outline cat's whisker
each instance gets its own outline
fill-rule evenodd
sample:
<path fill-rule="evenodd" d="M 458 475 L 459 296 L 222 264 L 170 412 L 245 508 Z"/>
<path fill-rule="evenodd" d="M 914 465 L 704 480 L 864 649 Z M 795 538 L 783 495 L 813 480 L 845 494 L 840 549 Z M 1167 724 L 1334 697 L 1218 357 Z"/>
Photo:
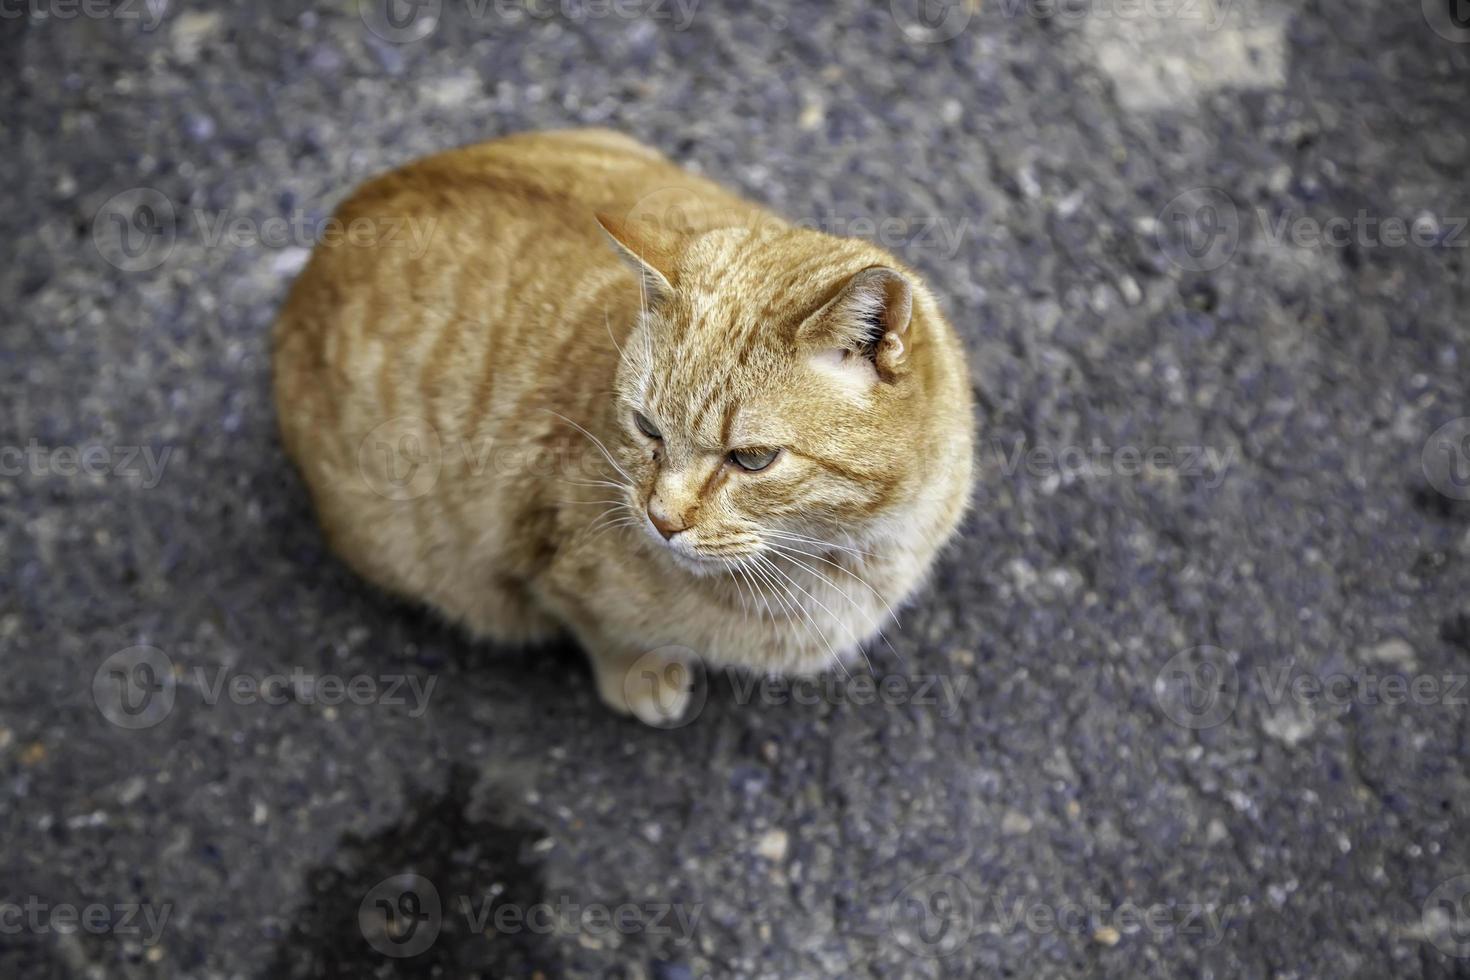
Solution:
<path fill-rule="evenodd" d="M 746 596 L 741 586 L 740 582 L 732 577 L 732 583 L 735 587 L 737 592 L 738 598 L 742 612 L 748 620 L 748 609 L 746 605 Z"/>
<path fill-rule="evenodd" d="M 640 273 L 638 277 L 639 287 L 639 303 L 640 301 L 639 313 L 640 323 L 647 315 L 647 275 Z"/>
<path fill-rule="evenodd" d="M 569 484 L 578 486 L 591 487 L 605 486 L 617 489 L 633 489 L 630 485 L 608 480 L 578 481 L 565 478 L 562 481 Z"/>
<path fill-rule="evenodd" d="M 615 518 L 608 524 L 627 522 L 630 526 L 639 522 L 637 518 L 630 515 L 619 513 L 617 509 L 613 508 L 607 512 L 599 515 L 595 520 L 588 525 L 589 529 L 599 528 L 602 524 L 610 518 Z"/>
<path fill-rule="evenodd" d="M 754 561 L 753 556 L 746 564 L 747 569 L 763 584 L 762 594 L 767 600 L 767 608 L 772 611 L 773 620 L 777 618 L 770 601 L 775 600 L 776 605 L 781 607 L 782 614 L 788 617 L 791 610 L 789 606 L 781 601 L 782 597 L 771 587 L 771 580 Z"/>
<path fill-rule="evenodd" d="M 768 618 L 774 623 L 777 617 L 773 610 L 765 589 L 761 588 L 748 561 L 748 560 L 735 562 L 731 566 L 732 573 L 740 574 L 751 585 L 752 593 L 757 602 L 756 619 L 760 620 L 760 606 L 764 606 Z"/>
<path fill-rule="evenodd" d="M 618 519 L 608 521 L 598 528 L 599 532 L 618 527 L 634 527 L 639 523 L 636 519 L 629 517 L 630 518 Z"/>
<path fill-rule="evenodd" d="M 903 659 L 879 625 L 877 619 L 868 615 L 864 609 L 840 586 L 817 569 L 796 558 L 788 548 L 772 543 L 767 544 L 774 552 L 821 581 L 846 600 L 859 615 L 871 620 L 870 624 L 890 650 L 901 660 Z M 859 577 L 841 566 L 829 561 L 828 564 L 845 572 L 869 589 L 892 617 L 892 610 L 881 596 Z"/>
<path fill-rule="evenodd" d="M 854 643 L 867 664 L 870 674 L 874 673 L 866 654 L 861 648 L 861 641 L 854 631 L 824 603 L 805 588 L 791 576 L 782 570 L 768 559 L 768 563 L 773 570 L 810 599 L 830 617 L 842 626 Z M 852 602 L 851 598 L 837 590 Z"/>
<path fill-rule="evenodd" d="M 613 334 L 610 324 L 610 313 L 605 307 L 604 312 L 605 327 L 607 331 L 609 338 L 621 357 L 625 356 L 623 350 Z"/>
<path fill-rule="evenodd" d="M 782 609 L 788 622 L 792 621 L 792 614 L 803 612 L 793 593 L 766 570 L 760 562 L 753 560 L 761 557 L 756 555 L 748 568 L 769 590 L 768 594 Z M 812 627 L 808 619 L 795 620 L 811 635 Z"/>
<path fill-rule="evenodd" d="M 739 576 L 743 580 L 750 590 L 752 610 L 757 621 L 761 620 L 761 596 L 757 586 L 743 566 L 737 564 L 731 567 L 734 574 Z"/>
<path fill-rule="evenodd" d="M 606 505 L 606 509 L 598 515 L 599 517 L 615 514 L 622 516 L 635 516 L 631 509 L 624 500 L 618 500 L 595 501 L 575 501 L 578 503 L 600 503 Z"/>
<path fill-rule="evenodd" d="M 596 532 L 602 529 L 605 522 L 608 523 L 614 522 L 622 516 L 617 514 L 615 510 L 610 510 L 597 516 L 584 527 L 583 534 L 584 538 L 589 540 L 596 536 Z"/>
<path fill-rule="evenodd" d="M 852 554 L 860 557 L 872 559 L 878 557 L 872 553 L 848 546 L 786 531 L 763 527 L 760 532 L 771 536 L 819 547 L 827 548 Z"/>
<path fill-rule="evenodd" d="M 759 608 L 764 608 L 766 618 L 774 624 L 778 621 L 779 617 L 772 605 L 770 596 L 767 589 L 762 587 L 762 580 L 756 575 L 756 569 L 747 562 L 741 562 L 736 566 L 752 585 L 752 589 L 759 605 L 756 618 L 760 618 Z"/>
<path fill-rule="evenodd" d="M 744 589 L 741 586 L 741 579 L 732 574 L 731 581 L 735 584 L 739 594 L 742 611 L 747 621 L 750 616 L 750 608 L 746 604 L 746 597 Z M 733 570 L 736 574 L 740 572 L 739 566 L 733 566 Z M 751 599 L 752 606 L 754 604 L 754 593 L 752 586 Z M 748 579 L 745 584 L 749 585 Z"/>
<path fill-rule="evenodd" d="M 830 640 L 817 624 L 811 612 L 791 594 L 790 590 L 786 589 L 787 593 L 791 598 L 795 608 L 799 610 L 809 625 L 812 633 L 824 642 L 831 658 L 850 680 L 851 676 L 842 662 Z M 763 555 L 754 556 L 761 565 L 769 571 L 778 574 L 810 597 L 801 587 Z"/>
<path fill-rule="evenodd" d="M 633 477 L 623 469 L 600 439 L 578 423 L 571 419 L 551 409 L 543 409 L 571 425 L 588 438 L 601 452 L 606 459 L 614 468 L 621 475 L 631 484 L 636 483 Z"/>
<path fill-rule="evenodd" d="M 824 538 L 814 538 L 810 535 L 801 535 L 793 530 L 786 530 L 781 527 L 766 527 L 766 531 L 787 541 L 796 541 L 819 548 L 828 548 L 833 551 L 842 551 L 865 558 L 875 558 L 879 556 L 873 552 L 864 550 L 853 545 L 845 545 L 840 542 Z"/>
<path fill-rule="evenodd" d="M 610 484 L 615 487 L 633 492 L 636 488 L 634 483 L 616 478 L 620 475 L 617 471 L 598 475 L 607 478 L 594 480 L 591 485 Z M 605 469 L 609 463 L 599 455 L 597 456 L 589 457 L 590 461 Z"/>
<path fill-rule="evenodd" d="M 637 481 L 628 474 L 615 459 L 605 458 L 601 455 L 590 457 L 592 462 L 602 467 L 612 466 L 613 472 L 598 474 L 599 477 L 604 477 L 609 481 L 619 483 L 631 490 L 635 486 Z"/>
<path fill-rule="evenodd" d="M 636 523 L 637 519 L 636 515 L 632 514 L 624 501 L 613 501 L 607 509 L 594 517 L 584 528 L 582 535 L 584 540 L 590 540 L 614 524 L 624 523 L 631 524 Z"/>
<path fill-rule="evenodd" d="M 651 332 L 648 328 L 649 321 L 646 291 L 646 277 L 639 275 L 639 293 L 640 305 L 638 318 L 635 322 L 635 327 L 640 331 L 642 338 L 642 357 L 645 363 L 652 359 L 653 349 Z"/>
<path fill-rule="evenodd" d="M 770 542 L 769 546 L 781 553 L 788 554 L 793 553 L 803 555 L 825 563 L 851 577 L 865 588 L 882 604 L 889 617 L 897 628 L 902 629 L 896 613 L 886 599 L 870 584 L 860 576 L 851 570 L 821 555 L 786 545 Z"/>
<path fill-rule="evenodd" d="M 618 520 L 614 520 L 598 527 L 594 533 L 590 533 L 586 538 L 586 542 L 589 543 L 596 540 L 609 531 L 620 528 L 634 527 L 638 523 L 635 519 L 627 518 Z"/>

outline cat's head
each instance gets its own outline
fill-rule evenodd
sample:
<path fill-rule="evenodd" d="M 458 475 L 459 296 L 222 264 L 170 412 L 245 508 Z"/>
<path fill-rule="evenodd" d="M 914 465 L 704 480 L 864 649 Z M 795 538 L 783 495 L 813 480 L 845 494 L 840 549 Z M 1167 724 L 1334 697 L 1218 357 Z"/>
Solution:
<path fill-rule="evenodd" d="M 643 279 L 644 311 L 624 343 L 614 392 L 617 435 L 610 445 L 630 484 L 629 499 L 650 539 L 695 573 L 713 572 L 765 551 L 814 554 L 833 546 L 862 549 L 879 541 L 948 534 L 970 486 L 971 421 L 968 379 L 958 343 L 927 290 L 892 258 L 869 244 L 796 228 L 736 227 L 683 236 L 601 217 L 601 224 Z"/>

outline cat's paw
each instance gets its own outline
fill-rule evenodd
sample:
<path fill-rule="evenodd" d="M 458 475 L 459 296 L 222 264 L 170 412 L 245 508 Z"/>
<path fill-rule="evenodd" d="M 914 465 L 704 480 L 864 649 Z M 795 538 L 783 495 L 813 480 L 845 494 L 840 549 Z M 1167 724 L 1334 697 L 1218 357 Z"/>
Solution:
<path fill-rule="evenodd" d="M 651 726 L 661 728 L 679 727 L 692 721 L 703 706 L 704 694 L 692 659 L 658 650 L 635 658 L 611 660 L 593 657 L 600 696 L 606 705 L 618 713 L 630 715 Z"/>

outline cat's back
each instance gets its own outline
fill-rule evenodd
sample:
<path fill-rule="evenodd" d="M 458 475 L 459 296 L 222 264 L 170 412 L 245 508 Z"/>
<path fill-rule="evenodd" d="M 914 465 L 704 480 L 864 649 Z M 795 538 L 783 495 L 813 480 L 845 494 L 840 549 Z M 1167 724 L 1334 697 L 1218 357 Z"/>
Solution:
<path fill-rule="evenodd" d="M 343 204 L 337 214 L 339 222 L 412 214 L 448 223 L 451 232 L 474 228 L 487 236 L 481 242 L 491 245 L 526 220 L 540 225 L 548 243 L 563 236 L 600 246 L 587 256 L 600 262 L 609 255 L 592 215 L 599 213 L 688 223 L 697 211 L 726 222 L 731 214 L 758 210 L 711 181 L 685 171 L 658 152 L 621 133 L 600 128 L 521 133 L 430 155 L 362 184 Z M 699 201 L 703 207 L 680 209 L 679 202 Z"/>
<path fill-rule="evenodd" d="M 426 157 L 365 183 L 346 198 L 289 294 L 275 327 L 272 358 L 278 419 L 284 444 L 312 490 L 323 524 L 337 548 L 368 576 L 399 591 L 419 593 L 464 572 L 467 533 L 502 542 L 499 555 L 481 556 L 504 565 L 542 548 L 538 504 L 548 496 L 534 461 L 580 435 L 557 416 L 595 422 L 616 369 L 616 330 L 626 329 L 639 302 L 638 280 L 607 244 L 595 214 L 629 215 L 645 204 L 698 200 L 710 214 L 754 209 L 710 182 L 686 173 L 653 150 L 610 130 L 579 130 L 515 135 Z M 454 607 L 453 596 L 440 595 L 439 604 Z"/>
<path fill-rule="evenodd" d="M 638 296 L 635 278 L 608 246 L 594 216 L 600 212 L 625 217 L 643 208 L 664 210 L 642 216 L 684 221 L 695 211 L 724 215 L 756 209 L 705 179 L 684 172 L 656 151 L 614 131 L 590 129 L 520 134 L 435 154 L 368 181 L 343 201 L 286 301 L 275 330 L 273 357 L 283 433 L 294 456 L 313 432 L 340 435 L 344 447 L 386 419 L 406 413 L 424 416 L 447 437 L 470 437 L 495 408 L 523 404 L 539 390 L 578 390 L 588 374 L 611 373 L 613 347 L 602 324 Z M 669 203 L 701 201 L 699 209 Z"/>

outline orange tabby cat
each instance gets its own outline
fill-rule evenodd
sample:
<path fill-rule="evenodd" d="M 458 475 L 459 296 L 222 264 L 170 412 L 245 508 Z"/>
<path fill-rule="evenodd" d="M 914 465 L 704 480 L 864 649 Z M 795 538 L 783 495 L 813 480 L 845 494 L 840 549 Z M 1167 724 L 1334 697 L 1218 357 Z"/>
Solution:
<path fill-rule="evenodd" d="M 968 374 L 958 339 L 916 274 L 874 245 L 794 227 L 613 131 L 585 130 L 518 135 L 432 156 L 365 184 L 339 210 L 344 239 L 319 245 L 284 305 L 274 336 L 275 392 L 284 444 L 304 475 L 330 542 L 347 562 L 382 588 L 427 602 L 481 637 L 530 644 L 570 630 L 589 655 L 602 699 L 655 725 L 684 711 L 691 652 L 712 664 L 773 673 L 819 671 L 852 657 L 915 588 L 963 515 L 970 489 L 973 428 Z M 401 226 L 433 230 L 411 250 Z"/>

